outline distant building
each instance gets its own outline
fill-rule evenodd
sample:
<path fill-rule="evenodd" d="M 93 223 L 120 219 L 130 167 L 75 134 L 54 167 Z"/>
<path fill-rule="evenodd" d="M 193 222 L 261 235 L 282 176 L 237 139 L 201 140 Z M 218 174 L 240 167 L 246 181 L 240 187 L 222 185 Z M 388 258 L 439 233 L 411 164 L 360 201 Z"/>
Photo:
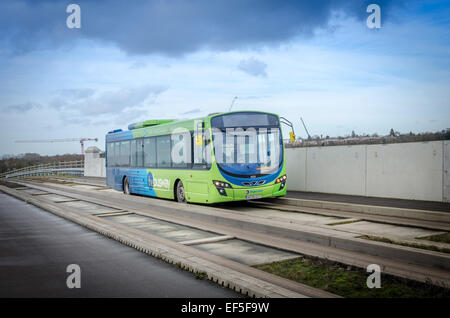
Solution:
<path fill-rule="evenodd" d="M 91 146 L 85 150 L 84 174 L 85 176 L 100 177 L 106 177 L 104 152 L 102 152 L 99 148 L 95 146 Z"/>

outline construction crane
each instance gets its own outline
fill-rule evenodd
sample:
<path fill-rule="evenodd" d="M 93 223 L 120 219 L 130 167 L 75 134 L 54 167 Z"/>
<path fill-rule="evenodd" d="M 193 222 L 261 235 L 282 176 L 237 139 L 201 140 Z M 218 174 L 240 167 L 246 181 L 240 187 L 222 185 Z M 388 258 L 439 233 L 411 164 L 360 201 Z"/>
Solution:
<path fill-rule="evenodd" d="M 308 140 L 311 140 L 311 137 L 302 118 L 303 117 L 300 117 L 301 121 L 306 132 L 308 137 Z"/>
<path fill-rule="evenodd" d="M 66 138 L 64 139 L 53 139 L 33 140 L 19 140 L 14 142 L 19 143 L 34 143 L 61 142 L 74 142 L 76 141 L 80 143 L 81 147 L 81 153 L 84 157 L 84 142 L 89 141 L 93 141 L 97 142 L 99 138 Z"/>

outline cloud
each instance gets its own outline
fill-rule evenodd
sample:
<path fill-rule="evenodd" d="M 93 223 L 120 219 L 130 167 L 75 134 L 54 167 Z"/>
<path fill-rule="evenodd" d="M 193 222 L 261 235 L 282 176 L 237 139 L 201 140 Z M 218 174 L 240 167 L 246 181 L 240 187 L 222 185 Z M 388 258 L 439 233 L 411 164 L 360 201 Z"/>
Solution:
<path fill-rule="evenodd" d="M 48 103 L 48 107 L 54 109 L 58 110 L 63 108 L 69 104 L 67 99 L 60 96 L 58 96 L 54 98 Z"/>
<path fill-rule="evenodd" d="M 101 115 L 109 113 L 117 113 L 127 108 L 133 108 L 140 105 L 145 102 L 148 98 L 152 97 L 154 98 L 166 90 L 167 88 L 162 86 L 144 85 L 139 87 L 127 88 L 123 88 L 116 90 L 104 92 L 98 96 L 82 101 L 74 105 L 74 107 L 78 108 L 81 113 L 89 115 Z"/>
<path fill-rule="evenodd" d="M 137 61 L 133 63 L 129 68 L 132 69 L 141 69 L 146 67 L 147 65 L 147 63 L 141 61 Z"/>
<path fill-rule="evenodd" d="M 254 76 L 267 77 L 267 71 L 266 73 L 267 64 L 262 61 L 256 59 L 252 57 L 252 58 L 241 60 L 238 66 L 238 70 L 239 69 L 250 75 Z"/>
<path fill-rule="evenodd" d="M 4 112 L 12 112 L 23 113 L 28 111 L 34 108 L 40 108 L 43 106 L 42 105 L 38 103 L 26 102 L 24 103 L 10 105 L 4 108 L 3 109 Z"/>
<path fill-rule="evenodd" d="M 24 113 L 33 109 L 42 108 L 49 110 L 55 110 L 58 117 L 64 125 L 73 125 L 88 126 L 93 124 L 114 122 L 117 124 L 127 122 L 134 118 L 142 117 L 148 113 L 149 108 L 160 94 L 167 90 L 167 86 L 146 84 L 141 86 L 111 89 L 98 92 L 92 89 L 65 89 L 57 90 L 50 101 L 45 103 L 26 102 L 7 106 L 0 109 L 5 113 Z"/>
<path fill-rule="evenodd" d="M 63 98 L 60 94 L 49 103 L 49 107 L 65 111 L 79 115 L 95 116 L 109 114 L 118 114 L 127 109 L 131 109 L 141 105 L 150 98 L 154 98 L 166 90 L 167 90 L 167 87 L 149 84 L 136 87 L 124 88 L 100 92 L 94 95 L 82 95 L 90 97 L 80 98 L 75 101 L 69 98 Z M 65 90 L 71 92 L 66 97 L 72 96 L 74 91 L 76 91 L 78 97 L 80 92 L 79 90 Z"/>
<path fill-rule="evenodd" d="M 77 1 L 81 8 L 81 29 L 68 29 L 65 24 L 68 15 L 65 10 L 68 2 L 51 0 L 36 1 L 28 0 L 8 0 L 2 2 L 0 13 L 0 42 L 13 53 L 22 53 L 41 48 L 57 47 L 63 45 L 72 45 L 79 39 L 91 39 L 114 44 L 130 54 L 147 54 L 158 53 L 175 56 L 195 51 L 204 47 L 216 50 L 228 50 L 268 45 L 278 44 L 297 36 L 312 36 L 315 30 L 329 27 L 328 23 L 336 11 L 363 21 L 367 17 L 366 6 L 373 1 L 323 0 L 312 1 L 308 0 L 213 0 L 174 0 L 170 1 L 148 0 L 135 0 L 132 4 L 119 0 Z M 405 1 L 377 0 L 383 11 L 383 21 L 386 21 L 393 6 L 401 6 Z"/>
<path fill-rule="evenodd" d="M 79 99 L 91 97 L 95 92 L 95 90 L 90 88 L 84 88 L 80 89 L 62 89 L 58 91 L 58 93 L 61 97 Z"/>
<path fill-rule="evenodd" d="M 48 107 L 59 110 L 67 106 L 68 107 L 73 106 L 73 102 L 89 98 L 93 96 L 96 90 L 89 88 L 82 88 L 80 89 L 61 89 L 56 92 L 56 96 L 48 103 Z"/>
<path fill-rule="evenodd" d="M 88 127 L 92 125 L 92 119 L 88 117 L 84 116 L 82 116 L 67 112 L 59 112 L 58 115 L 59 118 L 62 122 L 65 128 L 68 125 L 79 126 Z"/>
<path fill-rule="evenodd" d="M 197 108 L 195 109 L 194 109 L 181 113 L 183 115 L 193 114 L 200 113 L 201 111 L 201 110 Z"/>
<path fill-rule="evenodd" d="M 135 122 L 141 121 L 140 120 L 140 119 L 144 120 L 148 114 L 148 111 L 144 109 L 129 109 L 124 111 L 121 115 L 116 117 L 115 122 L 115 124 L 120 125 L 125 124 L 129 124 L 134 121 Z"/>
<path fill-rule="evenodd" d="M 253 95 L 249 96 L 239 96 L 239 99 L 242 100 L 247 100 L 262 99 L 272 97 L 269 95 Z"/>

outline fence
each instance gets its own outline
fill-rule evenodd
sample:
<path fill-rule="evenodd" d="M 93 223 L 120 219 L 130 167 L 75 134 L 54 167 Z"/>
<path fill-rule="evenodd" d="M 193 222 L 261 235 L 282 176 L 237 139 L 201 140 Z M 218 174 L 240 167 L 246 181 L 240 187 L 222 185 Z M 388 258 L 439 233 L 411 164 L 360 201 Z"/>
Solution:
<path fill-rule="evenodd" d="M 19 169 L 8 171 L 4 173 L 0 174 L 0 178 L 6 178 L 38 176 L 62 175 L 83 176 L 84 174 L 84 160 L 77 160 L 79 161 L 57 162 L 46 164 L 31 166 Z"/>

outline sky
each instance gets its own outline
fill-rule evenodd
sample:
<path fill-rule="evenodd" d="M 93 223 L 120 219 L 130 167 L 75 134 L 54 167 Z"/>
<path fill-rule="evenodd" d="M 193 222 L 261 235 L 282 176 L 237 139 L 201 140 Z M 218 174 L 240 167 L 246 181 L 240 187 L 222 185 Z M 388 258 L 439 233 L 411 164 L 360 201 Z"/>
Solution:
<path fill-rule="evenodd" d="M 194 0 L 78 1 L 48 0 L 44 1 L 6 0 L 0 3 L 0 155 L 33 152 L 48 155 L 80 152 L 79 142 L 16 144 L 16 140 L 71 138 L 99 138 L 98 143 L 88 142 L 86 146 L 95 145 L 103 150 L 105 133 L 114 129 L 127 129 L 128 124 L 147 119 L 188 119 L 228 110 L 235 96 L 233 110 L 257 110 L 275 112 L 293 122 L 297 137 L 307 137 L 299 117 L 304 120 L 311 135 L 344 136 L 352 133 L 387 135 L 391 128 L 402 133 L 439 131 L 450 127 L 450 1 L 435 0 L 421 1 L 364 1 L 318 0 L 314 1 L 244 0 Z M 372 2 L 381 8 L 381 28 L 368 28 L 366 21 L 370 14 L 365 10 Z M 66 22 L 70 14 L 65 11 L 70 3 L 79 4 L 81 28 L 68 28 Z"/>

